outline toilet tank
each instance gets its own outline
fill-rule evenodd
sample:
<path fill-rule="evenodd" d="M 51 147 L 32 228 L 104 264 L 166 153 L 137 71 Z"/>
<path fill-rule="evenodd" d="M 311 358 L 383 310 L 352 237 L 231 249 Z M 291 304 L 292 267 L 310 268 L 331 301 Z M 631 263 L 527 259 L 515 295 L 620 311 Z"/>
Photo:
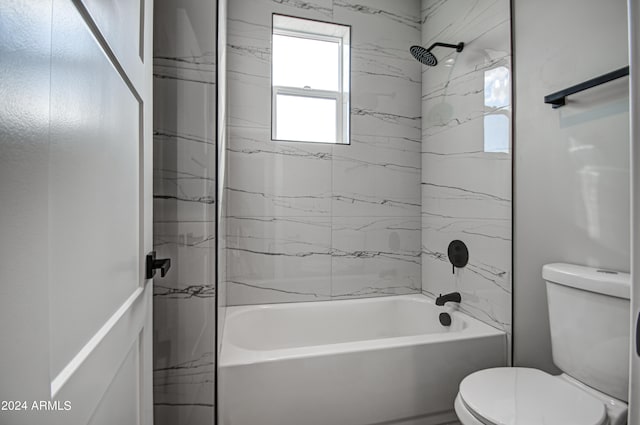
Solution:
<path fill-rule="evenodd" d="M 544 265 L 542 274 L 546 282 L 553 360 L 556 365 L 568 375 L 610 396 L 628 402 L 629 359 L 630 341 L 630 274 L 561 263 Z"/>

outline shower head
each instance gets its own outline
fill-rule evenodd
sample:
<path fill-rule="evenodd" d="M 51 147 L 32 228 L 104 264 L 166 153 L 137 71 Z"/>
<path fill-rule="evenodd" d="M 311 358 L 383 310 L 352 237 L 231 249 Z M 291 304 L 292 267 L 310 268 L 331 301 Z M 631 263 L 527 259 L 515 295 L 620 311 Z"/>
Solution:
<path fill-rule="evenodd" d="M 430 51 L 437 46 L 447 47 L 451 48 L 455 48 L 457 52 L 461 52 L 465 46 L 463 42 L 456 44 L 448 44 L 444 43 L 436 42 L 427 49 L 421 46 L 415 45 L 410 47 L 410 52 L 414 58 L 423 64 L 429 66 L 436 66 L 438 62 L 436 58 Z"/>
<path fill-rule="evenodd" d="M 410 52 L 414 58 L 423 64 L 429 66 L 433 66 L 437 65 L 437 60 L 435 56 L 428 50 L 421 46 L 415 45 L 410 47 Z"/>

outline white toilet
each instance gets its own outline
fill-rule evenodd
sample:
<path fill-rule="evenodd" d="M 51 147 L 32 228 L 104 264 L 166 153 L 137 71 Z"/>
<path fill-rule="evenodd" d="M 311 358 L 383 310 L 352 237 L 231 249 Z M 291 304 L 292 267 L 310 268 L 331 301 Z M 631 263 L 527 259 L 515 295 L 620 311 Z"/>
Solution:
<path fill-rule="evenodd" d="M 542 277 L 546 281 L 553 361 L 564 373 L 559 376 L 553 376 L 536 369 L 522 368 L 495 368 L 478 371 L 466 377 L 461 383 L 455 402 L 455 410 L 462 425 L 625 425 L 627 417 L 630 329 L 630 275 L 568 264 L 555 263 L 543 266 Z"/>

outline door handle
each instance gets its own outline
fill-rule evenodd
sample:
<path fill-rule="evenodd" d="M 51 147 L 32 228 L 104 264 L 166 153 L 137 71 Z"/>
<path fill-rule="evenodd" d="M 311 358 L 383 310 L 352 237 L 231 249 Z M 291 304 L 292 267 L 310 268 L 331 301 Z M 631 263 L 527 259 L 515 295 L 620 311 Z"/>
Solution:
<path fill-rule="evenodd" d="M 636 336 L 635 334 L 636 340 L 636 352 L 639 357 L 640 355 L 640 312 L 636 323 Z"/>
<path fill-rule="evenodd" d="M 167 273 L 171 266 L 171 261 L 169 258 L 163 259 L 156 259 L 156 253 L 157 252 L 153 251 L 146 256 L 146 280 L 154 277 L 157 269 L 160 269 L 161 273 L 161 277 L 165 277 L 166 273 Z"/>

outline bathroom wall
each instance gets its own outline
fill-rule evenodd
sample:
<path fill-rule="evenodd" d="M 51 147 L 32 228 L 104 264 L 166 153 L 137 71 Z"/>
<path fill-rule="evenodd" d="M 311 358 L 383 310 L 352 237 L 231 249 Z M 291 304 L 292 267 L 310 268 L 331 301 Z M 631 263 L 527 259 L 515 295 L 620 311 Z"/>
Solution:
<path fill-rule="evenodd" d="M 228 305 L 326 300 L 420 292 L 420 263 L 420 64 L 410 57 L 408 48 L 420 41 L 420 1 L 344 0 L 283 1 L 279 0 L 235 0 L 229 3 L 228 36 L 228 181 L 226 189 L 227 299 Z M 271 108 L 270 53 L 272 13 L 276 13 L 351 25 L 351 145 L 340 145 L 270 141 Z"/>
<path fill-rule="evenodd" d="M 429 46 L 436 41 L 454 44 L 464 42 L 464 50 L 458 54 L 454 49 L 436 48 L 432 51 L 440 61 L 436 67 L 423 66 L 422 111 L 422 290 L 427 295 L 432 296 L 458 290 L 462 296 L 461 309 L 473 316 L 510 334 L 512 277 L 511 251 L 512 231 L 510 121 L 510 75 L 511 63 L 510 28 L 510 4 L 508 0 L 470 2 L 430 0 L 422 0 L 422 45 Z M 454 271 L 447 255 L 448 245 L 452 240 L 462 240 L 469 249 L 469 264 L 463 269 Z M 502 120 L 496 128 L 492 119 Z"/>
<path fill-rule="evenodd" d="M 155 424 L 186 425 L 214 424 L 215 334 L 216 326 L 215 261 L 216 131 L 216 0 L 157 0 L 155 4 L 154 69 L 154 244 L 158 257 L 171 257 L 172 267 L 166 278 L 154 278 L 154 388 Z"/>
<path fill-rule="evenodd" d="M 542 102 L 545 95 L 628 65 L 626 1 L 569 0 L 561 2 L 542 0 L 535 2 L 514 0 L 515 80 L 515 198 L 514 361 L 517 366 L 537 367 L 552 372 L 557 372 L 552 363 L 545 287 L 541 275 L 543 263 L 566 262 L 629 272 L 629 126 L 627 77 L 570 97 L 566 106 L 555 110 Z"/>

